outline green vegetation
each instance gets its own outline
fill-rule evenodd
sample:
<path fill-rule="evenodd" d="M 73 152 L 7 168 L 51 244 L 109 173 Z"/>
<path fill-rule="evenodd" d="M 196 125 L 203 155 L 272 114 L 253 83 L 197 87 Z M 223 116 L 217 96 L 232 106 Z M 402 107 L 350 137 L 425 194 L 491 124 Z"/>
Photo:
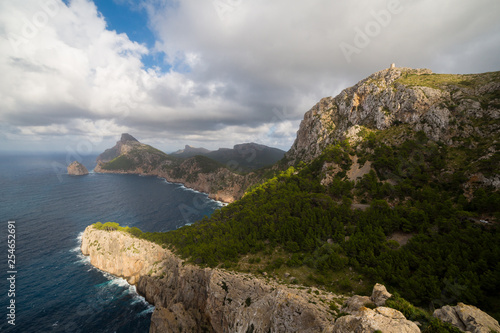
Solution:
<path fill-rule="evenodd" d="M 442 89 L 448 86 L 455 86 L 465 88 L 473 88 L 480 85 L 494 81 L 500 81 L 500 72 L 489 72 L 491 73 L 475 74 L 468 74 L 464 75 L 460 74 L 425 74 L 421 75 L 415 74 L 406 74 L 395 82 L 410 86 L 420 86 L 429 87 L 435 89 Z"/>
<path fill-rule="evenodd" d="M 186 180 L 190 182 L 196 181 L 199 173 L 209 173 L 214 172 L 221 168 L 226 168 L 223 165 L 205 156 L 197 155 L 185 161 L 180 165 L 179 164 L 173 167 L 164 166 L 164 169 L 169 167 L 172 171 L 171 173 L 174 178 L 182 178 L 186 177 Z M 197 172 L 191 172 L 192 167 L 196 167 Z M 185 163 L 186 165 L 187 162 L 190 166 L 186 167 Z"/>
<path fill-rule="evenodd" d="M 163 152 L 153 147 L 146 145 L 137 144 L 128 154 L 123 154 L 106 163 L 102 165 L 102 168 L 106 170 L 118 170 L 129 171 L 134 170 L 139 167 L 146 167 L 150 169 L 153 169 L 157 167 L 163 162 L 168 159 L 173 159 Z"/>
<path fill-rule="evenodd" d="M 438 143 L 430 143 L 422 132 L 410 132 L 405 126 L 384 131 L 367 133 L 364 141 L 354 148 L 346 142 L 339 142 L 325 150 L 323 154 L 307 165 L 301 163 L 284 171 L 262 184 L 253 186 L 242 199 L 213 213 L 211 217 L 167 233 L 143 233 L 135 227 L 127 231 L 137 236 L 170 247 L 178 254 L 196 264 L 281 276 L 288 271 L 295 279 L 283 282 L 320 286 L 327 290 L 338 292 L 368 292 L 375 281 L 384 283 L 413 303 L 424 307 L 437 306 L 460 301 L 477 306 L 498 318 L 500 314 L 500 234 L 498 226 L 500 194 L 486 187 L 475 190 L 473 200 L 466 200 L 462 187 L 467 166 L 474 163 L 475 153 L 460 154 L 460 150 Z M 349 156 L 356 154 L 361 159 L 372 161 L 373 170 L 356 183 L 347 180 L 345 174 L 352 164 Z M 416 320 L 427 318 L 429 332 L 437 332 L 444 324 L 430 320 L 424 313 L 414 309 L 400 299 L 395 299 L 392 304 Z M 408 235 L 408 244 L 399 246 L 396 241 L 388 239 L 396 232 Z M 396 131 L 403 131 L 406 139 L 398 144 L 388 142 Z M 370 205 L 364 210 L 352 209 L 352 202 L 365 202 Z M 320 185 L 326 173 L 334 173 L 328 186 Z M 486 225 L 475 221 L 480 216 L 486 216 L 493 222 Z"/>
<path fill-rule="evenodd" d="M 394 293 L 392 297 L 386 301 L 385 306 L 395 309 L 401 312 L 408 320 L 413 321 L 418 321 L 422 326 L 422 333 L 460 333 L 461 331 L 450 324 L 449 323 L 445 323 L 438 319 L 433 317 L 431 312 L 422 309 L 415 306 L 403 298 L 398 294 L 398 293 Z"/>
<path fill-rule="evenodd" d="M 108 170 L 133 170 L 139 166 L 140 166 L 140 163 L 138 162 L 126 155 L 121 155 L 107 163 L 102 166 L 103 169 Z"/>

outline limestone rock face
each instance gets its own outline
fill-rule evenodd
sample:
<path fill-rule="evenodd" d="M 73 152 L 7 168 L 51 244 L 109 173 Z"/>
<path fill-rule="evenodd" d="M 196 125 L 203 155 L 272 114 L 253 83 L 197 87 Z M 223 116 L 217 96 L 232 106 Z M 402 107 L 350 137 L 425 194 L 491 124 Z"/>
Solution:
<path fill-rule="evenodd" d="M 131 237 L 124 232 L 118 231 L 111 231 L 97 230 L 92 225 L 86 228 L 82 239 L 81 250 L 84 255 L 90 256 L 91 264 L 99 269 L 124 278 L 131 284 L 136 284 L 140 276 L 157 272 L 162 268 L 162 261 L 166 255 L 165 250 L 158 245 L 147 241 Z"/>
<path fill-rule="evenodd" d="M 343 312 L 351 314 L 357 313 L 363 308 L 369 305 L 369 304 L 373 304 L 371 300 L 368 296 L 363 296 L 355 295 L 346 300 L 341 309 L 341 312 Z"/>
<path fill-rule="evenodd" d="M 374 286 L 373 291 L 370 300 L 374 302 L 377 306 L 381 306 L 385 305 L 386 300 L 390 298 L 393 295 L 389 293 L 384 285 L 378 283 Z"/>
<path fill-rule="evenodd" d="M 497 320 L 487 314 L 476 307 L 461 303 L 456 306 L 445 306 L 434 311 L 433 316 L 438 318 L 445 322 L 447 322 L 458 328 L 464 332 L 481 333 L 500 332 L 500 326 Z"/>
<path fill-rule="evenodd" d="M 153 171 L 153 174 L 166 179 L 171 182 L 184 184 L 185 186 L 201 192 L 208 193 L 209 198 L 223 202 L 230 203 L 242 197 L 247 187 L 255 181 L 256 177 L 254 173 L 250 173 L 246 175 L 235 173 L 228 169 L 223 167 L 218 168 L 209 172 L 205 171 L 203 166 L 200 162 L 197 157 L 193 157 L 184 161 L 174 168 L 169 170 L 162 170 L 160 169 Z"/>
<path fill-rule="evenodd" d="M 473 82 L 472 87 L 466 85 L 454 84 L 452 80 L 465 80 L 466 76 L 458 75 L 435 84 L 423 84 L 401 83 L 400 79 L 416 76 L 433 79 L 433 74 L 429 69 L 391 68 L 374 73 L 351 87 L 343 90 L 337 97 L 324 97 L 306 113 L 300 125 L 295 142 L 285 156 L 291 165 L 300 160 L 308 162 L 320 155 L 324 148 L 338 140 L 348 139 L 352 142 L 358 141 L 362 128 L 373 130 L 384 130 L 396 124 L 404 124 L 416 131 L 423 131 L 432 141 L 442 141 L 452 146 L 457 137 L 484 136 L 499 129 L 493 120 L 489 129 L 477 129 L 474 125 L 474 119 L 485 117 L 497 120 L 500 116 L 497 101 L 493 99 L 482 103 L 477 102 L 487 94 L 498 92 L 500 85 L 497 78 L 491 79 L 492 76 L 468 78 Z"/>
<path fill-rule="evenodd" d="M 394 309 L 382 306 L 391 295 L 383 285 L 377 283 L 372 290 L 372 297 L 355 295 L 346 300 L 340 311 L 350 315 L 339 317 L 332 327 L 332 332 L 344 333 L 351 332 L 372 332 L 379 330 L 383 332 L 406 333 L 421 332 L 416 324 L 406 319 L 402 313 Z M 375 307 L 373 310 L 367 307 Z"/>
<path fill-rule="evenodd" d="M 420 330 L 416 324 L 406 319 L 402 313 L 393 309 L 385 307 L 377 307 L 376 309 L 362 308 L 357 312 L 357 314 L 340 317 L 333 326 L 332 332 L 343 333 L 355 333 L 374 332 L 375 330 L 379 330 L 385 333 L 419 333 Z"/>
<path fill-rule="evenodd" d="M 140 145 L 140 142 L 128 133 L 123 133 L 120 139 L 113 148 L 108 149 L 97 157 L 97 162 L 99 167 L 99 164 L 108 162 L 121 155 L 126 153 L 130 151 L 132 147 Z"/>
<path fill-rule="evenodd" d="M 178 265 L 171 261 L 166 267 L 166 276 L 161 279 L 145 276 L 141 277 L 137 287 L 138 291 L 145 296 L 146 300 L 155 304 L 156 310 L 152 317 L 151 332 L 182 332 L 186 332 L 269 332 L 321 332 L 329 328 L 334 319 L 325 304 L 318 302 L 314 306 L 310 295 L 303 291 L 267 282 L 249 275 L 231 273 L 216 269 L 203 269 L 189 265 Z"/>
<path fill-rule="evenodd" d="M 185 263 L 168 250 L 144 240 L 137 239 L 123 232 L 98 230 L 89 225 L 84 232 L 81 249 L 83 254 L 90 255 L 91 263 L 99 269 L 124 277 L 131 283 L 136 283 L 138 292 L 144 296 L 147 301 L 155 305 L 155 310 L 152 316 L 150 332 L 307 332 L 330 332 L 334 318 L 328 306 L 338 296 L 327 293 L 309 293 L 305 290 L 285 286 L 250 275 L 233 273 L 217 269 L 202 268 Z"/>
<path fill-rule="evenodd" d="M 76 176 L 82 175 L 86 175 L 89 173 L 85 166 L 78 162 L 79 161 L 74 161 L 67 167 L 67 171 L 69 175 L 78 175 Z"/>

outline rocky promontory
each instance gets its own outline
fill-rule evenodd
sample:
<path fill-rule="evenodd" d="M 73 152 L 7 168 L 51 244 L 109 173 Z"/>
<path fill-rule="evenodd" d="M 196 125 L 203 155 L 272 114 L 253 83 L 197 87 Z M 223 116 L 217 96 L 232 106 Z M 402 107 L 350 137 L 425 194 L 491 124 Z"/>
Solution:
<path fill-rule="evenodd" d="M 341 296 L 331 294 L 323 295 L 309 294 L 304 290 L 291 288 L 248 275 L 224 271 L 219 269 L 203 268 L 189 264 L 179 258 L 170 251 L 150 242 L 136 238 L 125 232 L 100 230 L 89 225 L 84 232 L 81 248 L 83 254 L 90 256 L 91 264 L 102 270 L 124 278 L 131 283 L 136 284 L 138 292 L 156 307 L 153 314 L 150 332 L 268 332 L 321 332 L 330 327 L 334 319 L 328 304 L 336 301 L 341 302 Z"/>
<path fill-rule="evenodd" d="M 125 278 L 130 284 L 136 284 L 141 276 L 151 274 L 159 270 L 163 261 L 166 257 L 166 251 L 158 245 L 144 240 L 137 239 L 126 233 L 118 231 L 114 232 L 96 229 L 92 226 L 88 226 L 85 231 L 82 239 L 81 250 L 84 255 L 89 256 L 92 265 L 102 270 L 117 276 Z"/>
<path fill-rule="evenodd" d="M 96 229 L 93 225 L 86 228 L 82 240 L 81 250 L 84 255 L 90 256 L 91 264 L 102 270 L 124 278 L 132 284 L 136 284 L 138 292 L 156 307 L 151 319 L 150 333 L 171 332 L 322 332 L 328 333 L 341 332 L 401 332 L 416 333 L 421 331 L 417 324 L 407 319 L 400 311 L 386 306 L 386 302 L 391 296 L 383 285 L 376 284 L 371 297 L 355 295 L 346 300 L 343 296 L 317 289 L 283 285 L 272 279 L 252 275 L 196 266 L 186 262 L 167 249 L 143 239 L 139 239 L 124 231 L 111 228 Z M 440 317 L 454 325 L 464 323 L 467 331 L 471 326 L 496 330 L 499 323 L 475 307 L 464 315 L 462 309 L 467 306 L 459 304 L 458 309 L 447 307 L 443 308 L 449 315 Z M 457 317 L 456 323 L 447 317 Z M 344 304 L 339 311 L 337 304 Z M 470 332 L 483 332 L 481 329 Z"/>
<path fill-rule="evenodd" d="M 86 175 L 89 173 L 85 166 L 78 162 L 79 161 L 74 161 L 67 167 L 67 171 L 69 175 L 76 175 L 74 176 Z"/>
<path fill-rule="evenodd" d="M 248 187 L 256 182 L 259 178 L 253 173 L 243 175 L 238 172 L 238 164 L 233 164 L 229 167 L 205 156 L 195 156 L 185 159 L 181 159 L 163 152 L 151 146 L 140 142 L 129 134 L 124 133 L 114 147 L 108 149 L 97 157 L 97 165 L 93 171 L 103 173 L 143 174 L 161 177 L 170 182 L 181 183 L 188 187 L 201 192 L 207 193 L 211 199 L 230 203 L 242 197 Z"/>

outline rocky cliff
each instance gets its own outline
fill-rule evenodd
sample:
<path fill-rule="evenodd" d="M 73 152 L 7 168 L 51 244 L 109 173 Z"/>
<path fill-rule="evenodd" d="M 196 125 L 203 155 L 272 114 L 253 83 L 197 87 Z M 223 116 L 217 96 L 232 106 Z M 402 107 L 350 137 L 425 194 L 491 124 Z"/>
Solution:
<path fill-rule="evenodd" d="M 102 230 L 98 230 L 91 226 L 85 229 L 81 245 L 81 250 L 84 255 L 90 256 L 91 264 L 96 267 L 117 276 L 125 278 L 131 284 L 136 284 L 141 276 L 149 274 L 153 274 L 161 270 L 163 261 L 166 257 L 166 251 L 158 245 L 147 241 L 131 237 L 130 234 L 118 231 L 114 232 Z"/>
<path fill-rule="evenodd" d="M 380 329 L 389 332 L 419 332 L 418 327 L 403 316 L 399 311 L 383 307 L 386 299 L 390 296 L 383 286 L 377 285 L 370 300 L 382 306 L 373 310 L 364 307 L 364 302 L 354 306 L 353 298 L 347 301 L 350 305 L 344 308 L 352 315 L 342 317 L 335 322 L 337 313 L 333 309 L 343 302 L 343 297 L 313 288 L 293 287 L 282 285 L 273 280 L 240 273 L 235 273 L 217 269 L 203 268 L 189 264 L 178 258 L 169 250 L 147 241 L 135 238 L 126 232 L 113 230 L 96 230 L 93 225 L 85 228 L 81 248 L 83 254 L 89 255 L 92 265 L 104 271 L 126 278 L 129 282 L 137 285 L 138 292 L 145 296 L 146 300 L 155 305 L 150 332 L 321 332 L 362 332 Z"/>
<path fill-rule="evenodd" d="M 107 163 L 123 154 L 125 154 L 132 150 L 133 147 L 137 147 L 141 146 L 140 142 L 128 133 L 123 133 L 120 139 L 115 146 L 111 148 L 106 150 L 101 154 L 97 158 L 98 164 Z"/>
<path fill-rule="evenodd" d="M 74 161 L 67 167 L 67 171 L 69 175 L 75 175 L 77 176 L 82 175 L 86 175 L 89 173 L 85 166 L 78 162 L 79 161 Z"/>
<path fill-rule="evenodd" d="M 201 332 L 205 330 L 209 332 L 245 332 L 249 331 L 266 332 L 270 329 L 274 332 L 318 332 L 329 326 L 334 319 L 328 305 L 340 297 L 335 295 L 311 295 L 302 290 L 290 288 L 273 283 L 248 275 L 231 273 L 216 269 L 202 268 L 185 263 L 170 251 L 148 241 L 137 239 L 122 231 L 98 230 L 89 225 L 84 232 L 81 248 L 83 254 L 89 255 L 92 265 L 102 270 L 125 278 L 131 283 L 136 283 L 138 292 L 144 295 L 146 299 L 156 307 L 152 319 L 151 332 Z"/>
<path fill-rule="evenodd" d="M 128 134 L 122 134 L 121 138 L 114 147 L 107 150 L 97 158 L 97 165 L 94 170 L 101 173 L 120 173 L 153 175 L 164 178 L 168 181 L 183 184 L 188 187 L 208 194 L 210 198 L 229 203 L 241 198 L 247 188 L 259 179 L 254 173 L 243 175 L 238 172 L 238 163 L 226 166 L 204 156 L 195 156 L 184 160 L 166 154 L 155 148 L 140 142 Z"/>
<path fill-rule="evenodd" d="M 298 131 L 296 140 L 286 155 L 289 166 L 301 161 L 308 162 L 319 156 L 329 145 L 347 139 L 352 145 L 364 140 L 369 133 L 387 132 L 383 139 L 388 146 L 398 146 L 411 137 L 410 132 L 416 133 L 420 131 L 435 145 L 446 146 L 451 152 L 446 158 L 448 163 L 438 178 L 459 172 L 465 176 L 462 186 L 469 200 L 474 190 L 480 187 L 490 187 L 500 190 L 500 177 L 498 173 L 500 129 L 500 72 L 464 75 L 434 74 L 427 69 L 391 68 L 377 72 L 353 86 L 344 90 L 337 97 L 325 97 L 306 113 Z M 358 148 L 358 154 L 370 153 L 369 149 L 361 152 Z"/>
<path fill-rule="evenodd" d="M 431 140 L 440 141 L 452 146 L 464 144 L 462 138 L 476 139 L 490 136 L 490 144 L 494 147 L 499 129 L 500 109 L 500 72 L 464 75 L 433 74 L 429 69 L 390 68 L 373 74 L 351 87 L 344 90 L 335 97 L 327 97 L 322 99 L 306 113 L 298 131 L 296 139 L 286 157 L 293 162 L 299 160 L 310 161 L 316 157 L 330 144 L 338 140 L 348 139 L 355 140 L 362 129 L 383 130 L 392 126 L 407 125 L 415 131 L 423 131 Z M 491 138 L 491 133 L 495 133 L 495 137 Z"/>
<path fill-rule="evenodd" d="M 497 320 L 487 314 L 476 307 L 460 303 L 459 303 L 455 306 L 445 306 L 439 309 L 435 310 L 433 316 L 440 319 L 444 322 L 447 322 L 458 328 L 463 332 L 480 333 L 500 332 L 500 326 Z"/>

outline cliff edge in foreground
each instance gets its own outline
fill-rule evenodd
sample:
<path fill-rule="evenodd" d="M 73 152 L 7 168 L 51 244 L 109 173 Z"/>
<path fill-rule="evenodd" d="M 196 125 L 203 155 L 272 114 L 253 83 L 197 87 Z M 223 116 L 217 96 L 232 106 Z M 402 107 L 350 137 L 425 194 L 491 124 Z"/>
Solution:
<path fill-rule="evenodd" d="M 218 269 L 202 268 L 188 264 L 177 257 L 170 251 L 150 242 L 136 238 L 125 232 L 111 229 L 99 230 L 90 225 L 84 232 L 81 248 L 83 254 L 89 255 L 92 265 L 102 270 L 125 278 L 131 283 L 137 284 L 137 291 L 156 307 L 152 317 L 150 332 L 347 332 L 353 327 L 366 327 L 372 331 L 380 328 L 385 332 L 419 332 L 418 327 L 412 322 L 407 320 L 399 311 L 381 306 L 373 310 L 359 307 L 352 310 L 353 314 L 335 322 L 337 303 L 342 305 L 343 297 L 312 288 L 309 292 L 304 288 L 283 286 L 274 281 L 245 274 L 228 272 Z"/>

